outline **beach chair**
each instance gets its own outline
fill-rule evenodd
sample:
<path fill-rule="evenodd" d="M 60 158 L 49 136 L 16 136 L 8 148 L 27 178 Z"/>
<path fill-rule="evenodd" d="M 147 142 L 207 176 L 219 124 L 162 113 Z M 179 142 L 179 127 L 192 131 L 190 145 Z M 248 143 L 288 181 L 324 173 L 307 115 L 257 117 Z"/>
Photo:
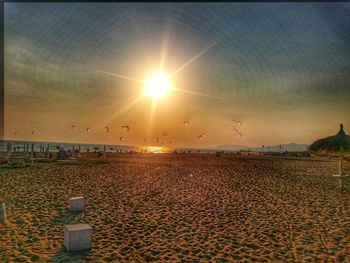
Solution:
<path fill-rule="evenodd" d="M 8 157 L 8 153 L 6 152 L 0 152 L 0 165 L 4 164 L 8 164 L 8 160 L 7 162 Z"/>
<path fill-rule="evenodd" d="M 34 156 L 30 158 L 32 164 L 33 166 L 34 162 L 42 162 L 46 163 L 49 162 L 53 162 L 54 160 L 54 158 L 48 157 L 47 156 L 45 153 L 36 153 L 34 158 Z"/>
<path fill-rule="evenodd" d="M 80 164 L 80 160 L 75 158 L 68 158 L 66 159 L 59 159 L 55 162 L 58 164 L 63 165 L 76 165 Z"/>
<path fill-rule="evenodd" d="M 77 165 L 81 163 L 80 158 L 76 158 L 74 154 L 70 152 L 63 151 L 59 151 L 61 152 L 57 153 L 57 159 L 56 163 L 60 165 Z"/>
<path fill-rule="evenodd" d="M 70 165 L 77 165 L 81 163 L 80 160 L 80 158 L 76 158 L 74 155 L 70 155 L 70 154 L 62 158 L 58 158 L 56 162 L 57 164 Z"/>
<path fill-rule="evenodd" d="M 0 152 L 0 157 L 3 158 L 7 158 L 9 154 L 7 153 L 9 152 Z"/>
<path fill-rule="evenodd" d="M 104 154 L 98 153 L 88 153 L 88 154 L 85 160 L 90 162 L 103 163 L 107 163 L 107 158 Z"/>
<path fill-rule="evenodd" d="M 30 157 L 26 154 L 23 152 L 13 152 L 8 155 L 7 160 L 8 164 L 12 167 L 25 167 L 30 165 Z"/>

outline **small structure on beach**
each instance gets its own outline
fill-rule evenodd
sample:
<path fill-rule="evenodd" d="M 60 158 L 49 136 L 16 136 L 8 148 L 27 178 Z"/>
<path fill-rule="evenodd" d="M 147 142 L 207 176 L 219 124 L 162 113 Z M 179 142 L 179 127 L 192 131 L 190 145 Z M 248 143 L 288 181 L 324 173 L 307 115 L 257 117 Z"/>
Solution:
<path fill-rule="evenodd" d="M 71 211 L 74 212 L 80 212 L 84 210 L 85 208 L 85 204 L 84 197 L 80 197 L 81 196 L 77 197 L 73 197 L 69 199 L 69 206 Z"/>
<path fill-rule="evenodd" d="M 346 135 L 343 128 L 343 124 L 340 124 L 340 129 L 338 133 L 336 135 L 327 137 L 316 141 L 311 145 L 310 145 L 309 149 L 312 151 L 318 151 L 323 150 L 329 152 L 339 152 L 339 175 L 333 175 L 339 179 L 339 188 L 343 188 L 343 178 L 347 176 L 342 173 L 343 160 L 344 156 L 343 158 L 344 151 L 350 150 L 350 136 Z"/>
<path fill-rule="evenodd" d="M 75 224 L 71 225 L 65 225 L 64 230 L 64 247 L 66 248 L 67 252 L 77 252 L 86 250 L 91 249 L 92 245 L 92 228 L 87 224 Z"/>
<path fill-rule="evenodd" d="M 5 223 L 6 219 L 6 209 L 5 204 L 4 202 L 0 202 L 0 224 L 1 224 Z"/>
<path fill-rule="evenodd" d="M 25 167 L 30 165 L 31 164 L 30 157 L 24 152 L 11 152 L 7 157 L 7 161 L 10 166 L 13 167 Z"/>

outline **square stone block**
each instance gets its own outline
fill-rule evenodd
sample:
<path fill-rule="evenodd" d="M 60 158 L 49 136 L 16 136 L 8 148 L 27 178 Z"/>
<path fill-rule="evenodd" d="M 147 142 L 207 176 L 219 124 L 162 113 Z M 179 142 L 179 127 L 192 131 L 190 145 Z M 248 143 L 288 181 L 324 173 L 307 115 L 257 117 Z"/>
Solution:
<path fill-rule="evenodd" d="M 66 225 L 64 228 L 64 245 L 68 253 L 69 252 L 77 252 L 86 250 L 91 249 L 92 245 L 92 228 L 87 224 L 74 224 L 70 225 Z"/>
<path fill-rule="evenodd" d="M 69 206 L 71 211 L 74 212 L 79 212 L 84 210 L 85 208 L 85 204 L 84 197 L 74 197 L 69 199 Z"/>

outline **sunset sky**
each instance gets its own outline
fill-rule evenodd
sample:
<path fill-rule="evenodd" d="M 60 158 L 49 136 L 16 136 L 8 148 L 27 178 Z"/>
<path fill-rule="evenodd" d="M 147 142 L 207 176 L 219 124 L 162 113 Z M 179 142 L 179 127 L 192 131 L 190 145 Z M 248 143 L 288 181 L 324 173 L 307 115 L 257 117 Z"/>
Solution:
<path fill-rule="evenodd" d="M 135 3 L 5 3 L 5 139 L 120 144 L 145 144 L 156 145 L 156 136 L 161 142 L 174 147 L 205 147 L 226 144 L 255 146 L 279 144 L 292 142 L 309 144 L 316 139 L 336 133 L 340 122 L 344 123 L 345 131 L 350 132 L 350 3 L 325 4 L 321 3 L 155 3 L 151 4 Z M 172 75 L 171 84 L 174 89 L 154 103 L 151 97 L 140 97 L 144 92 L 145 83 L 152 72 L 159 69 L 162 60 L 164 72 Z M 130 125 L 130 132 L 122 131 L 122 125 Z M 242 120 L 242 126 L 232 123 L 231 119 Z M 232 130 L 236 129 L 243 134 L 241 138 Z M 109 126 L 110 132 L 106 134 L 104 126 Z M 205 134 L 201 140 L 196 139 L 201 133 Z M 187 120 L 191 123 L 187 126 L 183 123 Z M 168 136 L 162 136 L 165 131 Z"/>

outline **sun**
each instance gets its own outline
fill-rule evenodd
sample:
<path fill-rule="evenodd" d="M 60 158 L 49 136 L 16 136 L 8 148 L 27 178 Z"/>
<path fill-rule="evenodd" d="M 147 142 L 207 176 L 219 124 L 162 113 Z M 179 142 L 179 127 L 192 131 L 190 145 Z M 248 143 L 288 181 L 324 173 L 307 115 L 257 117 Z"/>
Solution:
<path fill-rule="evenodd" d="M 159 99 L 158 98 L 166 96 L 169 91 L 171 88 L 170 78 L 163 73 L 162 71 L 158 71 L 151 75 L 146 84 L 146 95 L 150 96 L 151 97 L 155 100 Z"/>

